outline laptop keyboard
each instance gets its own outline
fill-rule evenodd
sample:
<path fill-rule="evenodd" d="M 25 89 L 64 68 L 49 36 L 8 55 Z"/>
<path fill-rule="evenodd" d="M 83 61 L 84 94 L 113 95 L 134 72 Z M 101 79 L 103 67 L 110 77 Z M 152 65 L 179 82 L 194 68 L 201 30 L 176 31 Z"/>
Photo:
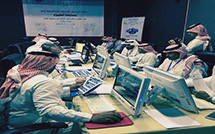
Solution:
<path fill-rule="evenodd" d="M 72 73 L 74 77 L 88 77 L 92 75 L 88 70 L 77 70 L 70 72 Z"/>
<path fill-rule="evenodd" d="M 103 112 L 114 111 L 116 110 L 114 106 L 103 96 L 97 95 L 91 95 L 83 97 L 84 102 L 85 102 L 92 113 L 99 113 Z"/>

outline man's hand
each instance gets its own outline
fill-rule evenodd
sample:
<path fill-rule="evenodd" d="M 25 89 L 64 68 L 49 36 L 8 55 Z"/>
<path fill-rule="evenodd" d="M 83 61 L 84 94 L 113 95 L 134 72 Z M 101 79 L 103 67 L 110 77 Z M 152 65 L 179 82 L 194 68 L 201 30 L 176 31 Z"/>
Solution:
<path fill-rule="evenodd" d="M 104 113 L 94 114 L 91 119 L 90 122 L 94 123 L 98 123 L 102 124 L 103 123 L 110 124 L 120 122 L 123 118 L 119 113 L 113 112 L 106 112 Z"/>
<path fill-rule="evenodd" d="M 76 81 L 76 84 L 80 84 L 83 85 L 86 80 L 86 78 L 78 78 L 74 81 Z"/>
<path fill-rule="evenodd" d="M 82 86 L 86 80 L 86 78 L 78 78 L 75 80 L 76 82 L 77 83 L 70 86 L 70 91 L 73 92 L 78 91 L 78 88 Z"/>

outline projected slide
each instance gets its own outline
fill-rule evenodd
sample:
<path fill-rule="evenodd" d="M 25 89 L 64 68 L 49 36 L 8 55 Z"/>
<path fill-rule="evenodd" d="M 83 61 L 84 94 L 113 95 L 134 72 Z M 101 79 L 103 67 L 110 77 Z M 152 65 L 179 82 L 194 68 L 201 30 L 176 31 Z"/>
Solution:
<path fill-rule="evenodd" d="M 36 36 L 39 32 L 46 33 L 50 36 L 104 36 L 104 0 L 23 0 L 23 8 L 25 24 L 26 34 L 28 36 Z"/>

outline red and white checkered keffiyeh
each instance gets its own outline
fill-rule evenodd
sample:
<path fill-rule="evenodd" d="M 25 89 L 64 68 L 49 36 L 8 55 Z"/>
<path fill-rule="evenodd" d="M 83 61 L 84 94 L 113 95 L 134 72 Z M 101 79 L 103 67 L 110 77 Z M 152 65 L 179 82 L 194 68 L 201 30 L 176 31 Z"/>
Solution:
<path fill-rule="evenodd" d="M 47 34 L 43 33 L 39 33 L 32 41 L 37 42 L 41 39 L 47 39 Z"/>
<path fill-rule="evenodd" d="M 194 25 L 190 26 L 191 27 L 187 29 L 187 32 L 190 32 L 197 33 L 197 37 L 195 38 L 202 40 L 210 40 L 210 38 L 208 34 L 207 35 L 207 30 L 202 24 L 198 24 L 196 25 L 192 26 Z"/>
<path fill-rule="evenodd" d="M 36 55 L 28 54 L 21 64 L 19 66 L 18 64 L 18 69 L 14 69 L 17 67 L 14 67 L 8 71 L 5 82 L 4 83 L 1 87 L 0 90 L 0 99 L 3 99 L 10 96 L 13 93 L 17 91 L 22 84 L 23 83 L 27 80 L 36 75 L 49 70 L 55 66 L 59 61 L 60 60 L 56 57 L 49 56 L 45 55 Z"/>
<path fill-rule="evenodd" d="M 171 45 L 167 46 L 163 52 L 164 53 L 174 52 L 178 52 L 180 54 L 179 57 L 181 59 L 183 59 L 189 56 L 190 56 L 190 55 L 186 49 L 186 48 L 181 45 L 177 44 L 173 44 L 175 45 Z"/>
<path fill-rule="evenodd" d="M 196 55 L 194 56 L 190 56 L 188 60 L 186 60 L 185 65 L 185 67 L 183 71 L 184 71 L 184 77 L 186 78 L 189 74 L 190 71 L 193 64 L 196 66 L 204 68 L 205 72 L 206 73 L 208 69 L 208 66 L 207 65 L 204 61 L 200 60 Z M 206 74 L 205 74 L 203 75 L 208 75 Z"/>
<path fill-rule="evenodd" d="M 142 43 L 144 44 L 139 44 L 138 47 L 139 48 L 147 52 L 147 53 L 151 52 L 152 53 L 157 54 L 157 53 L 152 46 L 147 43 Z"/>

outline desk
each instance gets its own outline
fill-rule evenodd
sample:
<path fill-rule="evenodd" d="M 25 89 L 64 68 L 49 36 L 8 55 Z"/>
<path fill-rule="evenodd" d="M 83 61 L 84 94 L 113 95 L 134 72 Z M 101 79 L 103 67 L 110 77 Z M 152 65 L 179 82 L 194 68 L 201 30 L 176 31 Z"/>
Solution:
<path fill-rule="evenodd" d="M 131 116 L 128 117 L 135 123 L 133 125 L 129 126 L 117 127 L 101 129 L 87 129 L 83 124 L 81 129 L 91 134 L 115 134 L 122 133 L 120 134 L 129 133 L 136 133 L 155 134 L 193 134 L 191 133 L 199 134 L 208 133 L 206 132 L 214 133 L 215 131 L 215 121 L 210 120 L 206 119 L 205 118 L 206 115 L 214 111 L 215 110 L 203 110 L 198 114 L 194 114 L 186 111 L 178 107 L 169 101 L 168 101 L 164 98 L 159 97 L 151 104 L 153 105 L 143 107 L 141 114 L 138 118 L 134 118 Z M 172 129 L 168 129 L 168 130 L 159 123 L 153 119 L 148 115 L 144 112 L 144 110 L 158 108 L 156 109 L 163 108 L 170 108 L 168 107 L 173 107 L 177 109 L 196 121 L 203 125 L 202 126 L 194 127 L 180 128 Z M 127 115 L 129 115 L 128 111 L 113 97 L 108 95 L 104 95 L 114 106 L 117 110 L 117 111 L 121 111 L 125 113 Z M 90 112 L 87 106 L 83 101 L 80 96 L 74 98 L 73 103 L 78 106 L 80 111 L 90 113 Z M 105 84 L 109 84 L 113 83 L 114 78 L 107 78 L 106 76 L 105 81 L 104 85 Z M 68 73 L 68 77 L 70 77 L 69 75 Z"/>
<path fill-rule="evenodd" d="M 154 134 L 158 133 L 159 134 L 186 134 L 184 133 L 190 134 L 194 132 L 196 133 L 194 134 L 202 134 L 206 132 L 215 132 L 215 121 L 205 119 L 205 116 L 213 111 L 214 110 L 208 110 L 200 111 L 200 114 L 193 114 L 186 111 L 176 106 L 169 101 L 164 100 L 166 99 L 161 98 L 157 98 L 153 103 L 153 105 L 145 107 L 143 107 L 140 117 L 135 119 L 131 116 L 128 117 L 135 123 L 133 125 L 129 126 L 121 127 L 117 127 L 101 129 L 88 129 L 83 126 L 82 125 L 82 129 L 90 133 L 91 134 L 103 134 L 130 133 L 139 133 Z M 157 107 L 155 108 L 161 108 L 174 107 L 180 111 L 184 113 L 193 119 L 202 124 L 202 126 L 196 127 L 182 128 L 172 129 L 168 130 L 144 112 L 143 110 L 149 109 Z M 122 111 L 127 115 L 129 114 L 125 108 L 113 97 L 106 95 L 105 96 L 114 106 L 117 110 L 118 111 Z M 73 101 L 76 106 L 77 104 L 80 108 L 80 111 L 90 113 L 89 109 L 88 108 L 81 98 L 82 97 L 76 97 Z"/>

